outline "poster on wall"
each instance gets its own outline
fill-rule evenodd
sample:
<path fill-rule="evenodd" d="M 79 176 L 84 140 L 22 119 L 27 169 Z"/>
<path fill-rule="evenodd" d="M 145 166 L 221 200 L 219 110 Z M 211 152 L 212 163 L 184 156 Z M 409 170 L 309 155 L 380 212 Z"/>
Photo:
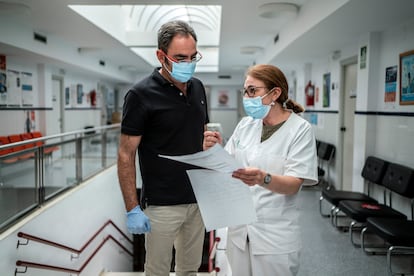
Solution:
<path fill-rule="evenodd" d="M 225 89 L 220 89 L 218 90 L 213 90 L 211 93 L 211 109 L 236 109 L 237 107 L 237 92 L 233 92 Z"/>
<path fill-rule="evenodd" d="M 83 89 L 83 85 L 81 84 L 77 84 L 76 87 L 76 101 L 77 105 L 82 105 L 83 103 L 83 95 L 84 97 Z"/>
<path fill-rule="evenodd" d="M 7 78 L 6 69 L 6 56 L 4 55 L 0 55 L 0 106 L 8 105 L 7 104 L 7 87 L 6 82 Z"/>
<path fill-rule="evenodd" d="M 7 105 L 7 75 L 5 70 L 0 70 L 0 106 L 4 106 Z"/>
<path fill-rule="evenodd" d="M 322 90 L 323 96 L 323 107 L 329 107 L 330 105 L 330 96 L 331 82 L 330 73 L 328 73 L 323 75 L 323 92 Z"/>
<path fill-rule="evenodd" d="M 32 73 L 26 72 L 21 72 L 21 80 L 22 100 L 22 105 L 25 106 L 33 106 L 33 78 Z"/>
<path fill-rule="evenodd" d="M 65 107 L 70 107 L 70 103 L 71 105 L 70 101 L 71 97 L 70 98 L 71 92 L 70 94 L 70 89 L 69 87 L 65 87 Z"/>
<path fill-rule="evenodd" d="M 81 84 L 73 84 L 70 86 L 70 90 L 69 97 L 65 94 L 65 104 L 67 99 L 68 100 L 71 102 L 71 107 L 81 107 L 83 103 L 83 99 L 84 95 L 83 90 L 83 85 Z"/>
<path fill-rule="evenodd" d="M 414 50 L 400 54 L 400 105 L 409 105 L 414 104 Z"/>
<path fill-rule="evenodd" d="M 10 106 L 20 106 L 21 104 L 21 85 L 20 74 L 18 71 L 12 70 L 7 70 L 7 105 Z"/>
<path fill-rule="evenodd" d="M 360 48 L 360 69 L 365 69 L 366 67 L 367 51 L 367 46 L 364 46 Z"/>
<path fill-rule="evenodd" d="M 395 102 L 396 98 L 397 78 L 397 66 L 393 66 L 391 67 L 387 67 L 386 70 L 385 83 L 385 87 L 384 102 Z"/>

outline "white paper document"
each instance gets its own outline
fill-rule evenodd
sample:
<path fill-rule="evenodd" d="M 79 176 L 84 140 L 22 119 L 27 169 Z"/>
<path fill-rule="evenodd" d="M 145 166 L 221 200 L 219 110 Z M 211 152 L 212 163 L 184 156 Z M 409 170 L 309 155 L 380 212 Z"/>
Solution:
<path fill-rule="evenodd" d="M 216 144 L 215 146 L 206 151 L 199 152 L 194 154 L 178 156 L 169 156 L 159 155 L 162 157 L 198 166 L 207 169 L 196 169 L 187 171 L 190 181 L 197 199 L 203 220 L 207 231 L 232 226 L 244 224 L 249 224 L 256 221 L 256 215 L 250 190 L 248 186 L 239 180 L 232 177 L 231 173 L 235 170 L 242 167 L 236 160 L 223 149 L 220 145 Z"/>

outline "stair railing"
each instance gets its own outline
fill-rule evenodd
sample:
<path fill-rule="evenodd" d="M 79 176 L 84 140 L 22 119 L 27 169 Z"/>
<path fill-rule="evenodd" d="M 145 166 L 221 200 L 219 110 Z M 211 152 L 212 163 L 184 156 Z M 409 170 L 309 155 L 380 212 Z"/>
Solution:
<path fill-rule="evenodd" d="M 50 265 L 19 260 L 16 263 L 15 276 L 22 273 L 26 273 L 28 267 L 66 272 L 76 274 L 80 274 L 107 241 L 111 240 L 130 256 L 133 256 L 133 253 L 111 235 L 109 233 L 98 246 L 95 250 L 86 260 L 79 269 L 75 269 L 55 266 Z M 99 234 L 110 224 L 121 234 L 124 239 L 132 245 L 133 243 L 131 239 L 115 224 L 109 219 L 80 249 L 77 249 L 58 243 L 42 238 L 27 234 L 27 233 L 20 232 L 16 235 L 20 238 L 26 239 L 25 243 L 19 240 L 18 240 L 17 244 L 17 248 L 23 245 L 28 245 L 30 240 L 71 252 L 77 254 L 78 256 L 71 255 L 71 260 L 78 257 Z M 18 267 L 24 267 L 24 270 L 19 270 Z"/>

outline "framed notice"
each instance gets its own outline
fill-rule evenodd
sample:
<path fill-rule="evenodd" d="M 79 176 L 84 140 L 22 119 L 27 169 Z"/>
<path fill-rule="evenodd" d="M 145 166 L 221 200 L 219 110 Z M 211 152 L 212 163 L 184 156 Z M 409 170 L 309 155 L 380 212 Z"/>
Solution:
<path fill-rule="evenodd" d="M 399 82 L 400 88 L 400 105 L 410 105 L 414 104 L 414 50 L 400 54 L 400 84 Z"/>
<path fill-rule="evenodd" d="M 237 99 L 238 93 L 235 91 L 230 90 L 226 89 L 220 89 L 216 90 L 212 90 L 211 95 L 210 105 L 211 109 L 236 109 L 237 107 Z"/>
<path fill-rule="evenodd" d="M 393 66 L 391 67 L 387 67 L 386 69 L 385 82 L 385 89 L 384 102 L 395 102 L 396 100 L 397 77 L 397 66 Z"/>
<path fill-rule="evenodd" d="M 367 52 L 367 46 L 364 46 L 360 48 L 360 69 L 364 69 L 366 68 Z"/>
<path fill-rule="evenodd" d="M 0 106 L 4 106 L 7 105 L 7 74 L 5 70 L 0 70 Z"/>
<path fill-rule="evenodd" d="M 20 72 L 13 70 L 7 70 L 7 105 L 10 106 L 20 106 L 21 104 L 21 85 Z"/>
<path fill-rule="evenodd" d="M 33 104 L 33 78 L 32 73 L 26 72 L 21 72 L 21 76 L 22 104 L 24 106 L 32 106 Z"/>
<path fill-rule="evenodd" d="M 330 73 L 328 73 L 323 75 L 323 107 L 329 107 L 330 105 L 330 97 L 331 81 L 331 77 Z"/>

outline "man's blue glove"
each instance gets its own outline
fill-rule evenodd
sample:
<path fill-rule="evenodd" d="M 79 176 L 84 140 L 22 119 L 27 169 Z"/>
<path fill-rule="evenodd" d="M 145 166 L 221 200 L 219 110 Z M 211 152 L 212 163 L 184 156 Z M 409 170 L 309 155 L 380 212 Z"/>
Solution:
<path fill-rule="evenodd" d="M 142 234 L 146 232 L 150 232 L 151 231 L 151 227 L 149 219 L 142 211 L 139 205 L 137 205 L 137 206 L 128 212 L 126 213 L 127 217 L 127 227 L 128 231 L 132 234 Z"/>

